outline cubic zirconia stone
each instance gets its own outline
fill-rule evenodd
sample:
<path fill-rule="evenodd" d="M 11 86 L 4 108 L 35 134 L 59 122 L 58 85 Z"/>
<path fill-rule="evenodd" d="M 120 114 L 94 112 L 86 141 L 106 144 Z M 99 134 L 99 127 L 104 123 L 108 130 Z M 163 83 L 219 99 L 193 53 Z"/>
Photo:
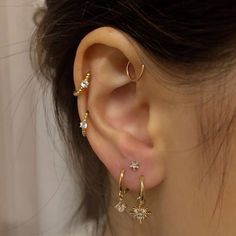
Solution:
<path fill-rule="evenodd" d="M 87 122 L 83 121 L 81 122 L 80 123 L 80 128 L 85 129 L 87 128 Z"/>
<path fill-rule="evenodd" d="M 132 161 L 129 167 L 133 170 L 131 171 L 135 171 L 139 169 L 139 163 L 136 161 Z"/>
<path fill-rule="evenodd" d="M 81 83 L 81 87 L 84 88 L 88 88 L 89 82 L 87 80 L 83 80 Z"/>
<path fill-rule="evenodd" d="M 121 202 L 119 202 L 116 206 L 115 204 L 115 209 L 117 209 L 120 213 L 124 212 L 127 207 L 125 203 Z"/>

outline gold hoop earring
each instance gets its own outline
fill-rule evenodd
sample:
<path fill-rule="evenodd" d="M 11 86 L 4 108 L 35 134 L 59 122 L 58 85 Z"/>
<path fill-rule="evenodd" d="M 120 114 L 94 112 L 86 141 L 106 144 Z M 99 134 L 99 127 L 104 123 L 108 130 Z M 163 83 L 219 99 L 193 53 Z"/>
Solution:
<path fill-rule="evenodd" d="M 124 212 L 127 207 L 127 204 L 125 203 L 123 197 L 124 199 L 124 195 L 128 192 L 128 189 L 127 188 L 123 188 L 122 183 L 124 177 L 125 171 L 126 170 L 122 170 L 120 174 L 119 183 L 119 201 L 114 207 L 117 211 L 121 213 Z"/>
<path fill-rule="evenodd" d="M 90 82 L 91 73 L 90 75 L 89 71 L 86 75 L 85 79 L 84 79 L 81 81 L 79 90 L 75 90 L 73 93 L 74 96 L 79 96 L 80 93 L 85 90 L 88 89 Z"/>
<path fill-rule="evenodd" d="M 129 61 L 126 66 L 126 73 L 128 77 L 129 77 L 131 81 L 135 82 L 139 80 L 139 78 L 140 80 L 142 76 L 145 68 L 144 64 L 142 64 L 141 69 L 140 75 L 136 78 L 136 79 L 131 77 L 129 71 L 129 67 L 131 63 L 129 62 L 131 61 Z"/>
<path fill-rule="evenodd" d="M 142 224 L 142 223 L 148 216 L 152 214 L 147 207 L 144 206 L 145 202 L 144 195 L 144 176 L 140 176 L 140 190 L 139 195 L 136 201 L 137 201 L 137 205 L 131 209 L 130 213 L 133 217 L 135 220 L 139 221 L 140 224 Z"/>
<path fill-rule="evenodd" d="M 88 110 L 85 114 L 83 121 L 80 122 L 80 128 L 82 128 L 82 135 L 85 136 L 86 136 L 87 126 L 88 128 L 87 118 L 89 114 Z"/>

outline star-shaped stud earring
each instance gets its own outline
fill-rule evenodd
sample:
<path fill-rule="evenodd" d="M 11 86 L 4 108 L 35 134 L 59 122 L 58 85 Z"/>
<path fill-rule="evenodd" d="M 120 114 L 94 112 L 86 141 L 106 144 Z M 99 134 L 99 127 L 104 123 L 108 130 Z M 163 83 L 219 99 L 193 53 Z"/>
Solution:
<path fill-rule="evenodd" d="M 131 161 L 130 165 L 128 166 L 132 169 L 131 170 L 135 172 L 136 171 L 139 169 L 139 163 L 136 161 Z"/>

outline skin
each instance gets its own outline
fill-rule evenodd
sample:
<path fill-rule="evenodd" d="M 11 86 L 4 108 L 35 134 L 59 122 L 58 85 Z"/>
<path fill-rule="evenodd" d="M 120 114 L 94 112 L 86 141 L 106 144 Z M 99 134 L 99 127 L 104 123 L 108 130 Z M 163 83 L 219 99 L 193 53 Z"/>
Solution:
<path fill-rule="evenodd" d="M 232 141 L 228 143 L 227 152 L 224 143 L 211 170 L 208 167 L 222 139 L 224 133 L 218 135 L 215 139 L 202 144 L 199 129 L 200 114 L 204 114 L 202 126 L 203 130 L 209 130 L 213 134 L 211 128 L 212 116 L 221 115 L 215 124 L 220 125 L 229 122 L 235 108 L 235 88 L 232 77 L 235 73 L 235 68 L 231 68 L 230 72 L 223 80 L 227 87 L 215 82 L 193 87 L 175 86 L 170 82 L 176 80 L 175 76 L 180 75 L 194 79 L 217 74 L 217 71 L 206 74 L 199 72 L 187 74 L 171 65 L 172 74 L 168 72 L 162 64 L 154 63 L 150 56 L 144 54 L 144 50 L 125 34 L 115 29 L 108 27 L 101 27 L 87 34 L 78 47 L 74 65 L 74 79 L 75 87 L 79 90 L 80 82 L 89 70 L 91 74 L 91 80 L 89 91 L 78 97 L 78 112 L 82 121 L 87 108 L 90 113 L 88 120 L 87 138 L 94 151 L 106 167 L 111 176 L 112 190 L 111 206 L 108 213 L 110 218 L 112 231 L 107 226 L 105 236 L 113 235 L 131 236 L 129 235 L 187 236 L 236 235 L 236 228 L 234 220 L 236 216 L 236 178 L 235 174 L 236 164 L 233 155 L 235 148 Z M 141 225 L 129 216 L 129 210 L 135 205 L 140 186 L 139 178 L 140 174 L 144 176 L 146 206 L 152 211 L 152 215 Z M 118 181 L 122 168 L 126 171 L 122 184 L 131 190 L 124 196 L 128 206 L 127 211 L 122 214 L 118 213 L 113 207 L 118 201 Z M 223 199 L 213 214 L 222 177 L 224 159 L 229 160 L 225 179 Z M 133 82 L 127 77 L 125 68 L 128 61 L 132 62 L 131 72 L 133 76 L 138 75 L 141 69 L 141 64 L 145 64 L 145 70 L 141 80 Z M 129 169 L 130 160 L 139 161 L 140 167 L 135 173 Z M 226 131 L 234 141 L 234 128 Z M 224 112 L 217 112 L 214 104 L 222 108 Z M 141 59 L 145 58 L 145 63 Z"/>

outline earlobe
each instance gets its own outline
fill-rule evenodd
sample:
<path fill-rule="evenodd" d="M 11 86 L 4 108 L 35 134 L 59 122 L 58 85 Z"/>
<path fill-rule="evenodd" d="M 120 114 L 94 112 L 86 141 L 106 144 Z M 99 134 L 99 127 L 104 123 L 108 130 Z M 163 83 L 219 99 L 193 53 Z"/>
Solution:
<path fill-rule="evenodd" d="M 86 132 L 89 143 L 96 154 L 116 180 L 119 180 L 120 171 L 125 169 L 126 173 L 126 177 L 123 182 L 129 189 L 134 190 L 139 189 L 139 176 L 144 175 L 146 188 L 150 188 L 160 183 L 164 175 L 164 171 L 162 159 L 156 155 L 154 146 L 147 129 L 150 119 L 150 104 L 146 101 L 144 101 L 142 95 L 146 91 L 141 91 L 142 87 L 137 83 L 143 83 L 141 78 L 145 77 L 145 68 L 140 61 L 134 48 L 128 39 L 118 31 L 105 27 L 97 30 L 95 35 L 92 33 L 84 39 L 82 43 L 79 45 L 74 64 L 74 75 L 75 87 L 77 91 L 80 89 L 81 81 L 85 79 L 84 75 L 89 72 L 91 76 L 88 89 L 80 93 L 78 97 L 78 113 L 82 121 L 87 110 L 89 114 L 87 121 L 87 128 Z M 127 74 L 127 70 L 133 65 L 135 73 Z M 131 79 L 136 80 L 137 77 L 139 81 L 134 83 Z"/>

